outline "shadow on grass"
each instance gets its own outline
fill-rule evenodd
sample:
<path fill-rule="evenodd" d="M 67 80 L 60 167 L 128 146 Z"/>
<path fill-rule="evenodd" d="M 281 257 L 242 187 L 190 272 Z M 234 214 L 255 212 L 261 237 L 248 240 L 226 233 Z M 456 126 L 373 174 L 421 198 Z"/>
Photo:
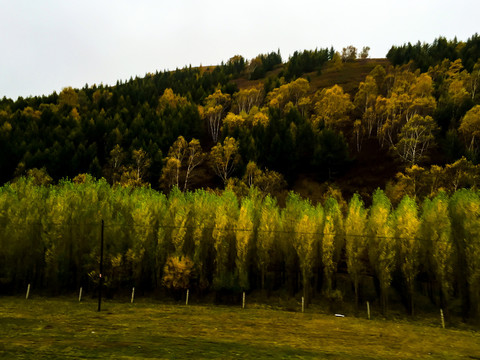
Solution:
<path fill-rule="evenodd" d="M 30 342 L 28 336 L 22 340 L 22 344 L 11 343 L 0 345 L 0 358 L 25 359 L 99 359 L 104 358 L 127 359 L 254 359 L 339 359 L 351 358 L 348 354 L 337 354 L 319 351 L 309 351 L 286 346 L 273 345 L 269 346 L 218 340 L 210 340 L 197 338 L 154 336 L 146 338 L 142 342 L 114 341 L 107 339 L 96 342 L 75 341 L 74 337 L 70 341 L 50 339 L 44 342 L 34 343 Z M 354 357 L 358 359 L 377 359 L 368 357 Z"/>

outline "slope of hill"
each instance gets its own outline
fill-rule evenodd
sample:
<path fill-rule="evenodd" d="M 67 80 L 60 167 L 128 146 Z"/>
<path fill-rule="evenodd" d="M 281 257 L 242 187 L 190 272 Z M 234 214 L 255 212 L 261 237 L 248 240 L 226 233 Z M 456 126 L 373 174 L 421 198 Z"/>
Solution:
<path fill-rule="evenodd" d="M 229 180 L 241 192 L 242 187 L 267 183 L 275 177 L 278 191 L 285 179 L 289 188 L 316 198 L 309 189 L 323 183 L 334 184 L 348 195 L 357 192 L 368 195 L 378 186 L 382 187 L 399 171 L 413 165 L 426 166 L 456 161 L 464 156 L 475 164 L 478 160 L 477 133 L 462 122 L 467 113 L 474 124 L 480 99 L 476 87 L 480 66 L 474 66 L 470 72 L 464 69 L 460 60 L 445 60 L 427 73 L 421 73 L 413 63 L 393 68 L 387 59 L 343 59 L 330 48 L 296 53 L 283 63 L 279 53 L 263 54 L 249 61 L 236 55 L 224 64 L 206 67 L 188 67 L 169 72 L 159 72 L 119 83 L 111 87 L 93 85 L 78 89 L 66 88 L 59 94 L 16 100 L 0 99 L 0 183 L 26 174 L 41 176 L 39 182 L 57 181 L 65 177 L 72 178 L 82 173 L 105 178 L 111 183 L 135 186 L 150 185 L 167 191 L 174 185 L 185 184 L 185 188 L 224 187 Z M 192 171 L 185 154 L 193 149 L 187 146 L 193 138 L 198 140 L 199 165 Z M 236 155 L 227 161 L 223 156 L 226 138 L 233 138 L 232 147 Z M 219 163 L 228 161 L 223 174 L 218 173 Z M 415 135 L 422 126 L 425 130 L 422 138 Z"/>

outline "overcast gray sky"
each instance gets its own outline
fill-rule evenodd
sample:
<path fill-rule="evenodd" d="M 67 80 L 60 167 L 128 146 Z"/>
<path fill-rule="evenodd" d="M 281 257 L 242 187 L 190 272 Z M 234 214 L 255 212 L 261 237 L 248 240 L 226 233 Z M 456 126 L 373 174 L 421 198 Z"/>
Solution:
<path fill-rule="evenodd" d="M 250 59 L 261 53 L 280 50 L 284 60 L 296 50 L 332 47 L 339 50 L 348 45 L 359 47 L 370 46 L 370 57 L 384 57 L 392 45 L 401 45 L 407 42 L 431 42 L 439 36 L 466 40 L 480 30 L 480 1 L 476 0 L 327 0 L 264 1 L 258 0 L 231 1 L 227 0 L 172 0 L 0 0 L 0 98 L 4 96 L 15 99 L 19 96 L 50 94 L 67 86 L 79 88 L 87 84 L 108 84 L 158 70 L 181 68 L 190 64 L 194 66 L 216 64 L 238 54 Z"/>

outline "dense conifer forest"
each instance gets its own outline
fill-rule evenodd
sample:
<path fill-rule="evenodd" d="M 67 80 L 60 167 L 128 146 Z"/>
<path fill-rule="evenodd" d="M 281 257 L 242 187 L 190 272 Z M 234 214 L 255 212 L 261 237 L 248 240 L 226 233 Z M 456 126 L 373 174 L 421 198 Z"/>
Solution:
<path fill-rule="evenodd" d="M 392 293 L 400 294 L 400 302 L 413 314 L 417 297 L 470 319 L 480 319 L 480 198 L 478 193 L 480 149 L 480 52 L 478 34 L 464 42 L 439 38 L 431 44 L 393 46 L 385 59 L 368 59 L 368 46 L 359 51 L 351 45 L 339 52 L 332 48 L 298 51 L 285 61 L 278 50 L 246 61 L 240 54 L 217 66 L 190 67 L 151 74 L 112 85 L 86 85 L 81 89 L 65 88 L 60 92 L 42 96 L 0 100 L 0 242 L 0 291 L 16 292 L 29 281 L 51 293 L 70 291 L 82 286 L 93 289 L 98 281 L 99 225 L 102 218 L 106 225 L 106 285 L 112 293 L 126 286 L 135 286 L 147 292 L 168 289 L 173 293 L 189 287 L 199 292 L 283 291 L 292 296 L 300 292 L 308 300 L 320 295 L 337 302 L 345 298 L 378 301 L 385 313 Z"/>

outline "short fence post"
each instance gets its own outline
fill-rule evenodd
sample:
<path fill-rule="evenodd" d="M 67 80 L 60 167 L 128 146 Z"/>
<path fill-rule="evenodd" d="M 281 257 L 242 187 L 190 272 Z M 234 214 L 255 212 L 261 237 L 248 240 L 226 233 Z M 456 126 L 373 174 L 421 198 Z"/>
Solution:
<path fill-rule="evenodd" d="M 135 288 L 134 286 L 132 289 L 131 299 L 131 303 L 133 303 L 134 302 Z"/>
<path fill-rule="evenodd" d="M 304 313 L 305 309 L 305 300 L 303 296 L 302 298 L 302 313 Z"/>
<path fill-rule="evenodd" d="M 440 309 L 440 313 L 442 328 L 445 329 L 445 324 L 443 310 L 444 309 Z"/>
<path fill-rule="evenodd" d="M 82 292 L 83 288 L 81 287 L 80 286 L 78 301 L 81 302 L 82 296 Z"/>
<path fill-rule="evenodd" d="M 243 292 L 242 305 L 242 309 L 245 309 L 245 298 L 246 300 L 245 296 L 245 292 Z"/>
<path fill-rule="evenodd" d="M 367 315 L 369 321 L 370 319 L 370 306 L 369 301 L 366 302 L 367 306 Z"/>
<path fill-rule="evenodd" d="M 186 294 L 186 306 L 188 306 L 189 296 L 189 289 L 187 289 Z"/>
<path fill-rule="evenodd" d="M 29 296 L 31 284 L 29 283 L 27 287 L 26 298 L 27 300 L 29 297 Z"/>

